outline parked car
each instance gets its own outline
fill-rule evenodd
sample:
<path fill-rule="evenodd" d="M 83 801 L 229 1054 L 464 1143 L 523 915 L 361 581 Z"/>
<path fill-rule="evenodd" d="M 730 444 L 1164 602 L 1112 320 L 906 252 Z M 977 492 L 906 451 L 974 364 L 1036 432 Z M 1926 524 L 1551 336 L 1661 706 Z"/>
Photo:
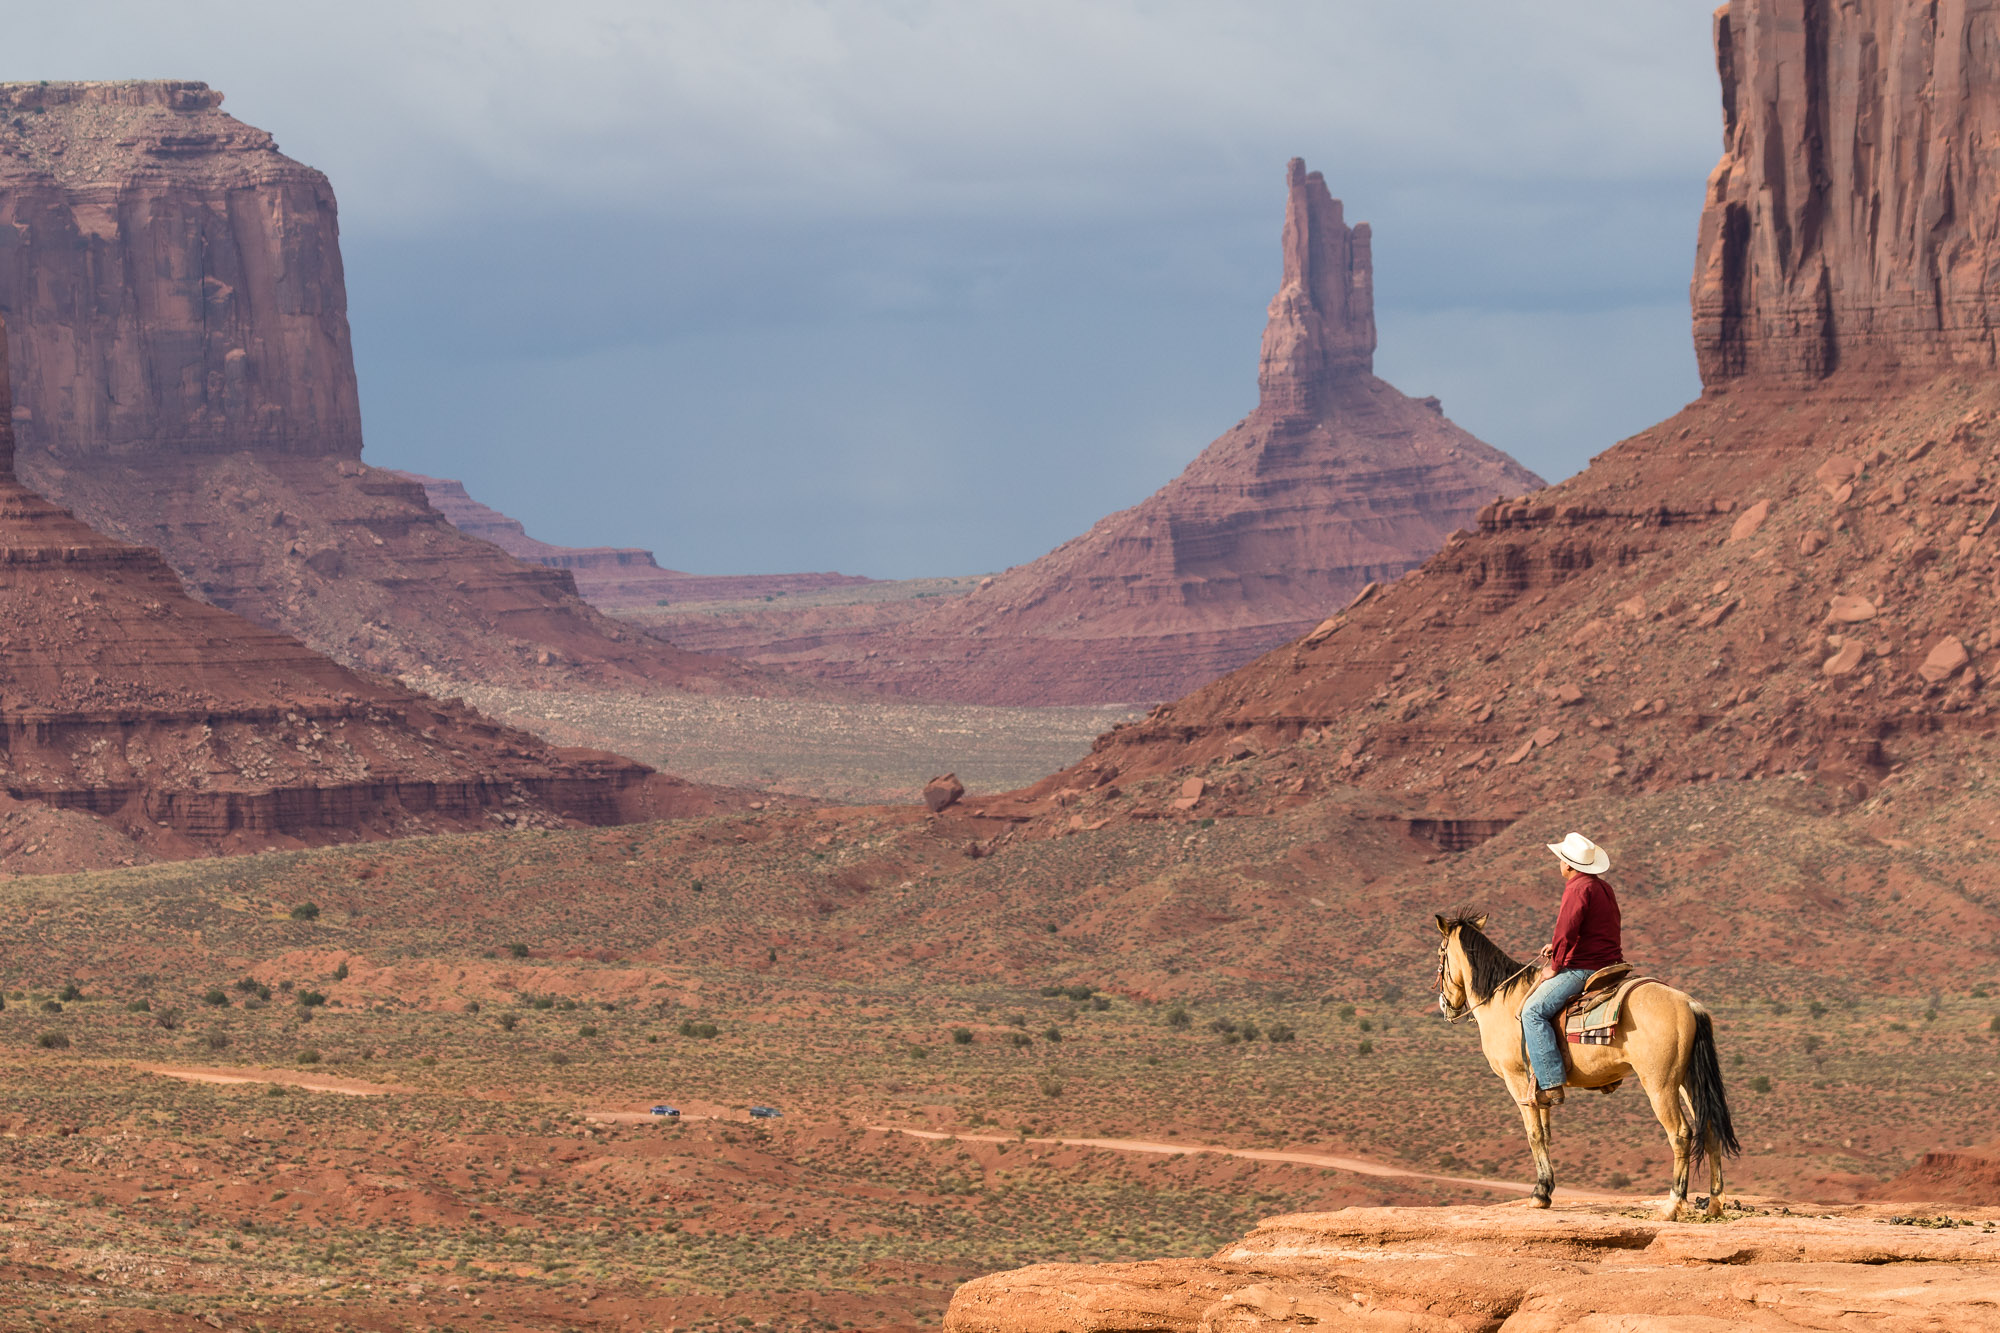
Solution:
<path fill-rule="evenodd" d="M 779 1109 L 769 1106 L 758 1105 L 749 1108 L 749 1115 L 753 1118 L 778 1118 L 783 1114 Z"/>
<path fill-rule="evenodd" d="M 677 1118 L 682 1114 L 677 1107 L 662 1104 L 650 1107 L 650 1114 L 657 1117 L 672 1117 Z"/>

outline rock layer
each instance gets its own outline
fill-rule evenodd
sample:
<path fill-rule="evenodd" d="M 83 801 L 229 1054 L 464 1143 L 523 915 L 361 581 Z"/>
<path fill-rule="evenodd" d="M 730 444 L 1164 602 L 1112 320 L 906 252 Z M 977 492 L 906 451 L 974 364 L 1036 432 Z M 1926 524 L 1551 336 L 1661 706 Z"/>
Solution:
<path fill-rule="evenodd" d="M 394 835 L 504 823 L 604 822 L 713 808 L 709 795 L 610 754 L 556 750 L 454 704 L 425 699 L 380 678 L 351 672 L 286 636 L 187 597 L 172 572 L 153 552 L 108 540 L 17 482 L 11 467 L 15 444 L 8 405 L 5 326 L 0 324 L 0 798 L 100 817 L 123 835 L 126 855 L 172 855 Z"/>
<path fill-rule="evenodd" d="M 1534 488 L 1540 479 L 1444 418 L 1436 399 L 1410 399 L 1371 373 L 1375 343 L 1371 239 L 1366 223 L 1350 228 L 1320 175 L 1295 159 L 1288 165 L 1282 284 L 1270 305 L 1260 362 L 1258 407 L 1155 495 L 1053 551 L 897 629 L 843 640 L 821 636 L 799 654 L 768 650 L 756 659 L 910 694 L 987 703 L 1035 704 L 1146 701 L 1173 696 L 1303 632 L 1368 584 L 1396 578 L 1435 551 L 1489 499 Z"/>
<path fill-rule="evenodd" d="M 1819 0 L 1733 0 L 1715 16 L 1715 39 L 1724 110 L 1724 153 L 1709 181 L 1693 289 L 1696 344 L 1704 382 L 1712 388 L 1746 378 L 1805 384 L 1846 369 L 1881 375 L 1925 375 L 1953 367 L 1994 367 L 2000 318 L 2000 86 L 2000 14 L 1986 4 L 1823 3 Z"/>
<path fill-rule="evenodd" d="M 422 486 L 429 502 L 458 530 L 492 543 L 519 560 L 570 573 L 580 594 L 593 605 L 608 610 L 644 608 L 687 602 L 736 601 L 867 585 L 876 580 L 834 573 L 705 576 L 660 568 L 651 550 L 613 547 L 572 548 L 550 544 L 530 536 L 521 522 L 473 498 L 460 481 L 400 471 L 393 474 Z"/>
<path fill-rule="evenodd" d="M 1844 1327 L 1861 1310 L 1875 1327 L 1973 1331 L 1992 1327 L 1992 1294 L 2000 1282 L 2000 1236 L 1989 1230 L 1944 1230 L 1886 1222 L 1888 1210 L 1845 1209 L 1840 1216 L 1799 1216 L 1770 1208 L 1708 1226 L 1646 1221 L 1617 1204 L 1535 1213 L 1515 1206 L 1484 1209 L 1362 1208 L 1272 1218 L 1210 1259 L 1095 1265 L 1046 1264 L 974 1280 L 958 1290 L 944 1320 L 945 1333 L 1236 1333 L 1309 1327 L 1403 1333 L 1548 1333 L 1568 1329 L 1657 1333 L 1694 1329 L 1802 1330 Z"/>
<path fill-rule="evenodd" d="M 14 327 L 21 475 L 97 529 L 158 550 L 199 597 L 288 633 L 345 662 L 375 669 L 542 683 L 549 679 L 756 688 L 750 673 L 684 653 L 606 618 L 580 602 L 569 574 L 519 562 L 460 534 L 427 505 L 421 488 L 361 464 L 362 439 L 333 192 L 324 175 L 279 153 L 270 135 L 224 114 L 221 94 L 197 82 L 0 84 L 0 307 Z"/>

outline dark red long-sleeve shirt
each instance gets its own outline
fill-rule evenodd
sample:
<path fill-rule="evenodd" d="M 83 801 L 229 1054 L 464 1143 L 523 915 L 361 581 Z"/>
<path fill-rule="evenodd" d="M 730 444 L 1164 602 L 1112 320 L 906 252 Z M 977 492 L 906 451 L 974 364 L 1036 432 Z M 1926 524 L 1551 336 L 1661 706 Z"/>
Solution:
<path fill-rule="evenodd" d="M 1592 970 L 1623 961 L 1621 943 L 1621 912 L 1610 886 L 1595 875 L 1579 875 L 1567 879 L 1553 936 L 1553 964 L 1556 969 L 1587 968 Z"/>

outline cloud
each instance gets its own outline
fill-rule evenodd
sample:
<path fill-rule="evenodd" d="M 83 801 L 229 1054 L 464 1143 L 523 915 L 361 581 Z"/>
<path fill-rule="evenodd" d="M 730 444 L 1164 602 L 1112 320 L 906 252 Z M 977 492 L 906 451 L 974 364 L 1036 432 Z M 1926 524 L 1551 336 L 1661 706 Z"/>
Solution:
<path fill-rule="evenodd" d="M 1553 477 L 1692 394 L 1684 296 L 1702 184 L 1719 144 L 1707 0 L 1636 0 L 1555 10 L 1529 0 L 568 0 L 73 1 L 10 13 L 0 73 L 11 78 L 197 77 L 225 90 L 228 108 L 331 176 L 339 196 L 371 458 L 463 478 L 551 540 L 655 545 L 666 560 L 711 571 L 833 566 L 873 573 L 957 573 L 1024 561 L 1159 485 L 1253 403 L 1257 330 L 1276 279 L 1284 159 L 1302 154 L 1375 230 L 1384 371 Z M 570 486 L 547 484 L 549 450 L 561 449 Z"/>

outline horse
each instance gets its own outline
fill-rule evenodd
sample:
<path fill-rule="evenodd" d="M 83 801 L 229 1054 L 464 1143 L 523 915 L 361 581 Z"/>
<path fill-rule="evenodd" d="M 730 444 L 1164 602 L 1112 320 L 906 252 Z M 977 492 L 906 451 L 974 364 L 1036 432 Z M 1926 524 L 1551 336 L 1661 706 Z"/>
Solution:
<path fill-rule="evenodd" d="M 1626 1077 L 1636 1075 L 1673 1150 L 1675 1176 L 1661 1219 L 1677 1221 L 1686 1207 L 1690 1172 L 1706 1155 L 1712 1166 L 1706 1216 L 1720 1217 L 1724 1190 L 1722 1156 L 1740 1154 L 1720 1070 L 1709 1011 L 1684 993 L 1656 982 L 1628 993 L 1610 1045 L 1571 1045 L 1566 1086 L 1610 1091 Z M 1448 918 L 1438 914 L 1437 986 L 1439 1007 L 1449 1021 L 1475 1018 L 1487 1060 L 1519 1105 L 1537 1170 L 1533 1206 L 1548 1209 L 1554 1185 L 1548 1107 L 1534 1105 L 1536 1086 L 1523 1043 L 1521 1010 L 1535 988 L 1537 961 L 1520 965 L 1482 933 L 1486 916 Z"/>

